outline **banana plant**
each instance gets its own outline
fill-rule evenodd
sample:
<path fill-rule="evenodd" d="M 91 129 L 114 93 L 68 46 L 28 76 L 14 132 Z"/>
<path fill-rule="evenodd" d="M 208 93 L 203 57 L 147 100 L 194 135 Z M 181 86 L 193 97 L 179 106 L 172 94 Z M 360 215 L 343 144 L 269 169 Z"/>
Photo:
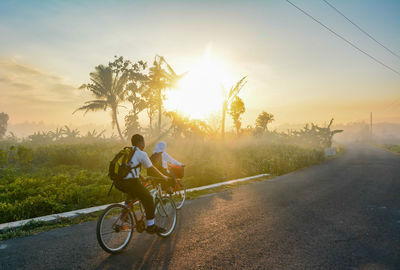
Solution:
<path fill-rule="evenodd" d="M 246 80 L 247 76 L 245 76 L 237 82 L 234 86 L 233 85 L 227 94 L 226 91 L 224 87 L 222 86 L 223 93 L 227 95 L 226 96 L 223 102 L 222 113 L 222 119 L 221 134 L 223 139 L 225 135 L 225 124 L 226 114 L 230 105 L 234 99 L 238 94 L 247 82 Z"/>

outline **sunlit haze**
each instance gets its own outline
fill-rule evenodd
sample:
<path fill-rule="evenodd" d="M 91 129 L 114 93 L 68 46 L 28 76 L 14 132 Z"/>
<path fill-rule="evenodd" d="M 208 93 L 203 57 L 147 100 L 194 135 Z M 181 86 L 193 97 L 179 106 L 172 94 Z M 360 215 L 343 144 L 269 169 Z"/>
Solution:
<path fill-rule="evenodd" d="M 222 62 L 217 60 L 216 56 L 213 56 L 210 47 L 205 52 L 203 57 L 196 63 L 188 69 L 188 72 L 179 83 L 177 89 L 168 93 L 165 106 L 169 110 L 176 110 L 179 112 L 192 118 L 203 119 L 208 117 L 220 109 L 222 105 L 223 101 L 224 88 L 235 82 L 228 73 Z"/>
<path fill-rule="evenodd" d="M 370 112 L 374 112 L 374 121 L 400 123 L 400 76 L 371 59 L 322 27 L 284 1 L 142 1 L 84 1 L 78 4 L 74 1 L 0 1 L 0 8 L 0 110 L 10 115 L 9 128 L 29 122 L 33 129 L 41 121 L 41 128 L 65 125 L 111 128 L 109 112 L 71 113 L 85 102 L 92 99 L 91 94 L 77 89 L 81 84 L 89 82 L 89 74 L 99 64 L 107 64 L 117 55 L 133 61 L 143 60 L 151 64 L 156 54 L 163 56 L 179 75 L 187 72 L 175 89 L 167 89 L 165 109 L 178 111 L 191 118 L 207 119 L 212 115 L 219 115 L 223 98 L 223 87 L 227 91 L 244 75 L 248 82 L 239 94 L 246 106 L 242 126 L 253 125 L 258 114 L 264 110 L 275 115 L 272 127 L 310 122 L 325 124 L 332 116 L 336 123 L 368 121 Z M 396 53 L 400 54 L 400 15 L 400 2 L 395 0 L 379 1 L 332 1 L 333 4 Z M 367 37 L 320 0 L 293 1 L 361 48 L 395 70 L 400 70 L 400 60 Z M 121 108 L 118 117 L 122 122 L 128 110 Z M 147 124 L 146 112 L 139 114 L 143 125 Z M 232 120 L 227 118 L 227 128 L 231 128 Z"/>

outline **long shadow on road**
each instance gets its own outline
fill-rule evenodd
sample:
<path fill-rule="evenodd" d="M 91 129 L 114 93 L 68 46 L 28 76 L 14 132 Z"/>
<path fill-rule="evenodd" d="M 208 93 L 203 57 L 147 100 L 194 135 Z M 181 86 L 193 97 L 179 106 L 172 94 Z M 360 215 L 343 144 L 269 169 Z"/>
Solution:
<path fill-rule="evenodd" d="M 225 269 L 400 269 L 400 157 L 374 148 L 352 148 L 340 158 L 266 181 L 244 186 L 191 200 L 178 213 L 178 219 L 175 231 L 169 238 L 163 239 L 153 235 L 135 233 L 131 242 L 123 253 L 116 255 L 109 255 L 98 246 L 95 234 L 95 221 L 43 233 L 29 237 L 4 241 L 9 247 L 0 251 L 0 269 Z"/>
<path fill-rule="evenodd" d="M 191 217 L 190 213 L 198 211 L 193 209 L 187 210 L 192 201 L 188 201 L 185 205 L 184 208 L 178 211 L 178 217 L 175 230 L 172 235 L 166 238 L 161 238 L 155 235 L 149 235 L 145 233 L 140 234 L 135 233 L 131 242 L 125 250 L 124 252 L 114 255 L 110 255 L 97 265 L 95 269 L 166 269 L 171 269 L 170 266 L 171 261 L 176 254 L 177 244 L 184 241 L 180 241 L 182 236 L 189 237 L 191 236 L 191 226 L 195 226 L 200 223 L 196 220 L 203 215 L 208 215 L 203 211 L 211 207 L 212 201 L 207 198 L 208 196 L 201 197 L 203 210 L 198 213 L 197 217 Z M 230 190 L 228 190 L 211 196 L 227 201 L 232 200 L 232 195 Z M 195 246 L 189 246 L 185 244 L 184 248 L 191 249 Z M 202 238 L 202 236 L 195 237 L 192 239 Z"/>
<path fill-rule="evenodd" d="M 161 238 L 156 235 L 148 235 L 144 232 L 144 234 L 134 233 L 133 238 L 127 248 L 122 253 L 114 255 L 110 255 L 94 269 L 148 269 L 148 265 L 158 265 L 159 269 L 169 269 L 170 260 L 173 256 L 176 245 L 179 238 L 181 225 L 181 213 L 179 213 L 175 231 L 167 238 Z"/>

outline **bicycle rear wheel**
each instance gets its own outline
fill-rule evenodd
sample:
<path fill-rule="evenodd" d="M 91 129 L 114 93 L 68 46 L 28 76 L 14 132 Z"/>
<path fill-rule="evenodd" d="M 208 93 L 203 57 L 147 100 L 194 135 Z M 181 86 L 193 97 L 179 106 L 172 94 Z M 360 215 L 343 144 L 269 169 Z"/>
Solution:
<path fill-rule="evenodd" d="M 177 217 L 177 212 L 174 201 L 170 198 L 165 196 L 160 200 L 156 203 L 155 212 L 155 223 L 159 226 L 165 229 L 167 231 L 164 233 L 156 233 L 161 237 L 168 237 L 174 230 L 176 225 Z"/>
<path fill-rule="evenodd" d="M 124 205 L 120 204 L 112 204 L 104 210 L 104 211 L 100 216 L 97 223 L 97 230 L 96 228 L 97 239 L 102 249 L 109 253 L 114 254 L 118 253 L 125 249 L 129 243 L 131 239 L 133 234 L 134 222 L 132 215 L 129 210 L 129 208 Z"/>
<path fill-rule="evenodd" d="M 177 182 L 174 189 L 174 193 L 171 196 L 174 202 L 175 202 L 176 208 L 178 210 L 182 208 L 186 198 L 186 188 L 184 184 L 183 184 L 181 180 L 177 180 Z"/>

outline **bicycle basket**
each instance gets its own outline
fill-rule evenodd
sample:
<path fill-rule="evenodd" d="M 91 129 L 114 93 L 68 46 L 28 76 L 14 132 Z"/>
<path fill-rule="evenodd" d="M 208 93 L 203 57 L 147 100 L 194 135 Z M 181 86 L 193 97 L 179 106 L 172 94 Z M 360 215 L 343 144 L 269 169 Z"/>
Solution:
<path fill-rule="evenodd" d="M 169 169 L 171 173 L 175 174 L 176 178 L 183 178 L 184 176 L 184 167 L 176 165 L 171 164 L 170 166 L 169 164 Z"/>

